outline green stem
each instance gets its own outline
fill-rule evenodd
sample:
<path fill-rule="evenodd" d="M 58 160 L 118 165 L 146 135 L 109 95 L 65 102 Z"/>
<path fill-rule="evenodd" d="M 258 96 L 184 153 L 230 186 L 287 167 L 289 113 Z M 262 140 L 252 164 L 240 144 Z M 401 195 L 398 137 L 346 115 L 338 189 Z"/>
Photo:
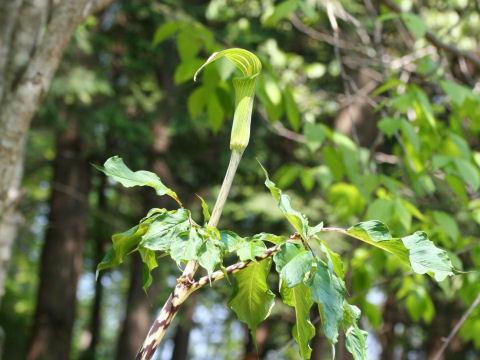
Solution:
<path fill-rule="evenodd" d="M 195 291 L 193 277 L 198 268 L 198 261 L 190 260 L 187 264 L 182 274 L 177 280 L 178 283 L 153 324 L 144 342 L 136 357 L 137 360 L 150 360 L 154 354 L 172 320 L 176 315 L 180 307 L 193 291 Z M 227 170 L 208 225 L 216 228 L 222 212 L 232 184 L 238 166 L 243 154 L 243 150 L 239 150 L 233 149 L 231 155 L 229 165 Z"/>
<path fill-rule="evenodd" d="M 215 204 L 209 221 L 208 226 L 212 227 L 216 227 L 220 218 L 222 212 L 232 185 L 235 174 L 243 154 L 243 150 L 237 150 L 232 150 L 229 164 L 219 193 Z"/>

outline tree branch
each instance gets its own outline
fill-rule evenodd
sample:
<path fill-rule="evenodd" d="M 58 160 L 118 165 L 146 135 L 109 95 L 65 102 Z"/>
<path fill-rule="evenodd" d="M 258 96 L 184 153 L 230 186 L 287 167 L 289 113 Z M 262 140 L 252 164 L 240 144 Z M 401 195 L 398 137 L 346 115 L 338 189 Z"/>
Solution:
<path fill-rule="evenodd" d="M 471 314 L 476 307 L 480 304 L 480 293 L 479 293 L 476 298 L 468 309 L 461 318 L 460 320 L 455 326 L 452 330 L 439 350 L 432 359 L 433 360 L 440 360 L 444 351 L 445 351 L 451 341 L 463 324 Z"/>
<path fill-rule="evenodd" d="M 436 47 L 445 51 L 467 59 L 473 63 L 480 68 L 480 58 L 469 52 L 460 49 L 453 45 L 444 42 L 435 35 L 431 30 L 427 30 L 425 34 L 425 38 L 432 44 Z M 381 0 L 385 5 L 394 12 L 400 14 L 404 13 L 398 5 L 391 0 Z"/>

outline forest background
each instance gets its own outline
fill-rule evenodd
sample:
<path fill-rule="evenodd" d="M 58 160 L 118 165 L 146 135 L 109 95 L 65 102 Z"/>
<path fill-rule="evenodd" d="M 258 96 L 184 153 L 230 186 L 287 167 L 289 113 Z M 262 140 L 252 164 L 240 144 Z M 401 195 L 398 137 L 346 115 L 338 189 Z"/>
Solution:
<path fill-rule="evenodd" d="M 230 124 L 234 108 L 234 92 L 229 78 L 235 69 L 226 61 L 207 67 L 195 84 L 192 75 L 212 52 L 235 46 L 253 51 L 263 62 L 263 72 L 258 82 L 250 139 L 219 226 L 244 235 L 263 231 L 291 234 L 264 185 L 264 176 L 257 159 L 273 174 L 273 179 L 314 222 L 347 227 L 363 220 L 380 219 L 398 237 L 423 229 L 436 245 L 447 250 L 457 268 L 467 272 L 439 282 L 406 271 L 397 259 L 348 239 L 324 236 L 344 260 L 349 301 L 362 309 L 362 327 L 368 330 L 368 359 L 433 359 L 458 322 L 461 326 L 441 355 L 441 359 L 479 359 L 480 350 L 480 283 L 479 278 L 480 254 L 480 2 L 476 0 L 426 1 L 283 0 L 137 1 L 87 0 L 39 1 L 16 0 L 0 2 L 0 271 L 2 347 L 3 359 L 133 359 L 157 311 L 165 301 L 180 272 L 174 264 L 160 261 L 148 297 L 142 290 L 142 263 L 136 255 L 114 270 L 101 272 L 95 282 L 95 267 L 111 245 L 111 234 L 130 228 L 152 207 L 174 207 L 173 201 L 156 198 L 152 190 L 124 190 L 91 166 L 119 154 L 132 169 L 154 170 L 200 220 L 202 211 L 197 193 L 212 207 L 227 165 Z M 247 330 L 225 306 L 233 287 L 225 280 L 190 297 L 159 348 L 158 359 L 257 359 L 257 352 Z M 260 325 L 257 335 L 259 359 L 299 359 L 290 333 L 295 315 L 278 300 L 270 317 Z M 319 334 L 312 340 L 312 359 L 328 359 L 329 349 L 315 313 L 311 313 Z M 349 359 L 340 338 L 336 359 Z M 275 292 L 279 282 L 272 273 L 268 283 Z"/>

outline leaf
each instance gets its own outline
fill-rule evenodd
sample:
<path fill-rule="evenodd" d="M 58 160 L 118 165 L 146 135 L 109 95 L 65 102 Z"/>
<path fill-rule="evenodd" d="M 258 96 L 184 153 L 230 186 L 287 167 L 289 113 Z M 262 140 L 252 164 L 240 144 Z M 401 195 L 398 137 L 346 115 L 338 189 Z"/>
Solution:
<path fill-rule="evenodd" d="M 275 25 L 278 21 L 286 17 L 291 13 L 296 10 L 299 5 L 299 4 L 298 0 L 286 0 L 276 6 L 273 12 L 263 23 L 267 26 L 271 26 Z"/>
<path fill-rule="evenodd" d="M 480 178 L 477 169 L 470 162 L 466 160 L 461 158 L 455 157 L 454 162 L 462 179 L 470 184 L 476 192 L 480 186 Z"/>
<path fill-rule="evenodd" d="M 252 240 L 256 240 L 265 242 L 265 241 L 269 242 L 273 244 L 280 244 L 285 242 L 286 240 L 286 238 L 284 237 L 268 233 L 261 233 L 254 235 L 252 238 Z"/>
<path fill-rule="evenodd" d="M 198 68 L 203 62 L 203 60 L 199 58 L 190 58 L 183 61 L 179 64 L 175 70 L 174 75 L 174 81 L 177 85 L 185 82 L 189 80 L 194 76 L 195 72 Z"/>
<path fill-rule="evenodd" d="M 170 247 L 180 233 L 188 231 L 191 225 L 189 221 L 190 211 L 183 209 L 164 213 L 155 218 L 150 225 L 147 232 L 142 237 L 140 244 L 141 247 L 156 251 L 170 251 Z"/>
<path fill-rule="evenodd" d="M 178 22 L 176 21 L 171 21 L 163 24 L 155 31 L 153 39 L 153 45 L 157 45 L 164 41 L 166 39 L 174 34 L 178 29 Z"/>
<path fill-rule="evenodd" d="M 311 288 L 312 294 L 312 299 L 319 304 L 319 311 L 323 326 L 324 333 L 331 343 L 334 344 L 338 341 L 338 330 L 344 316 L 343 302 L 345 295 L 345 287 L 342 281 L 334 275 L 332 277 L 326 264 L 317 258 L 317 270 L 311 275 L 306 284 Z"/>
<path fill-rule="evenodd" d="M 266 249 L 266 247 L 263 241 L 253 240 L 248 238 L 243 240 L 238 244 L 237 249 L 237 254 L 242 262 L 243 261 L 251 260 L 255 260 L 256 257 L 261 255 Z"/>
<path fill-rule="evenodd" d="M 447 254 L 444 250 L 438 249 L 428 238 L 425 232 L 420 231 L 416 232 L 412 235 L 402 238 L 393 238 L 385 225 L 379 221 L 373 220 L 354 225 L 346 231 L 347 234 L 396 255 L 405 262 L 409 264 L 414 272 L 420 274 L 424 274 L 428 272 L 433 272 L 434 276 L 437 281 L 442 281 L 447 276 L 453 275 L 453 266 Z"/>
<path fill-rule="evenodd" d="M 228 305 L 236 314 L 239 320 L 247 324 L 252 336 L 254 342 L 256 343 L 256 333 L 258 325 L 261 322 L 269 315 L 274 303 L 274 299 L 275 295 L 269 290 L 266 280 L 270 271 L 271 263 L 271 258 L 257 262 L 234 274 L 235 281 L 233 294 L 228 303 Z"/>
<path fill-rule="evenodd" d="M 328 261 L 327 262 L 330 272 L 334 271 L 337 276 L 341 279 L 344 279 L 345 275 L 343 267 L 343 263 L 341 259 L 340 255 L 332 251 L 326 242 L 322 240 L 320 240 L 320 248 L 321 250 L 325 255 Z"/>
<path fill-rule="evenodd" d="M 205 107 L 209 98 L 209 93 L 206 87 L 202 86 L 192 91 L 187 101 L 188 111 L 192 119 L 197 118 Z"/>
<path fill-rule="evenodd" d="M 302 282 L 292 288 L 287 287 L 283 281 L 280 290 L 283 302 L 288 305 L 295 308 L 296 320 L 292 331 L 292 335 L 299 347 L 300 356 L 304 359 L 310 359 L 312 349 L 310 348 L 309 343 L 315 334 L 315 328 L 310 320 L 310 309 L 313 304 L 313 300 L 311 298 L 311 289 L 309 288 Z"/>
<path fill-rule="evenodd" d="M 300 113 L 297 105 L 295 101 L 292 93 L 290 89 L 287 89 L 284 93 L 284 97 L 287 117 L 292 128 L 297 133 L 300 127 Z"/>
<path fill-rule="evenodd" d="M 178 263 L 182 261 L 197 260 L 199 251 L 203 243 L 203 240 L 194 227 L 190 227 L 188 233 L 181 234 L 175 238 L 170 246 L 169 251 L 171 258 Z"/>
<path fill-rule="evenodd" d="M 199 52 L 201 48 L 201 45 L 196 37 L 192 36 L 193 34 L 187 30 L 183 30 L 178 34 L 177 39 L 177 47 L 180 58 L 183 61 L 188 60 L 195 57 Z"/>
<path fill-rule="evenodd" d="M 209 210 L 208 205 L 205 201 L 201 196 L 197 195 L 197 196 L 201 201 L 202 211 L 204 219 L 204 223 L 208 223 L 208 222 L 210 218 L 210 214 Z"/>
<path fill-rule="evenodd" d="M 345 300 L 344 305 L 345 314 L 343 322 L 343 326 L 346 337 L 345 345 L 347 349 L 353 356 L 354 360 L 367 360 L 366 349 L 367 349 L 367 345 L 366 341 L 368 333 L 358 327 L 358 321 L 360 317 L 360 310 L 356 306 L 348 304 Z"/>
<path fill-rule="evenodd" d="M 459 231 L 458 226 L 454 219 L 448 214 L 444 212 L 438 211 L 434 211 L 433 216 L 435 220 L 435 222 L 441 226 L 444 230 L 446 234 L 450 237 L 452 241 L 456 242 L 457 239 L 459 235 Z"/>
<path fill-rule="evenodd" d="M 409 258 L 412 269 L 415 273 L 424 274 L 430 271 L 434 273 L 434 276 L 437 281 L 442 281 L 448 276 L 453 275 L 453 267 L 450 259 L 445 251 L 440 249 L 436 248 L 432 241 L 429 240 L 426 233 L 422 231 L 417 231 L 412 235 L 402 238 L 402 242 L 409 251 Z"/>
<path fill-rule="evenodd" d="M 283 195 L 280 189 L 276 187 L 275 183 L 271 181 L 265 168 L 260 164 L 264 172 L 266 177 L 265 184 L 270 191 L 272 195 L 277 202 L 280 209 L 291 224 L 301 236 L 304 241 L 307 241 L 308 221 L 301 213 L 295 210 L 291 206 L 291 201 L 289 195 Z"/>
<path fill-rule="evenodd" d="M 153 281 L 153 279 L 151 275 L 151 271 L 157 267 L 158 265 L 155 252 L 144 248 L 139 248 L 139 252 L 142 259 L 143 265 L 142 277 L 143 283 L 142 288 L 146 293 Z"/>
<path fill-rule="evenodd" d="M 217 265 L 222 263 L 223 255 L 222 243 L 218 240 L 209 236 L 208 238 L 204 239 L 204 242 L 199 251 L 198 261 L 201 266 L 206 269 L 209 277 L 213 272 L 216 269 Z"/>
<path fill-rule="evenodd" d="M 117 156 L 113 156 L 104 163 L 104 167 L 94 165 L 94 167 L 113 179 L 121 183 L 124 187 L 147 186 L 154 188 L 158 196 L 166 195 L 171 196 L 176 202 L 180 203 L 176 193 L 164 185 L 156 174 L 145 170 L 141 170 L 134 172 L 126 166 L 121 158 Z"/>
<path fill-rule="evenodd" d="M 400 15 L 406 26 L 417 38 L 420 38 L 424 36 L 427 30 L 427 26 L 426 25 L 423 21 L 421 17 L 415 14 L 411 13 L 403 13 Z"/>
<path fill-rule="evenodd" d="M 149 223 L 153 220 L 151 218 L 135 226 L 124 232 L 112 235 L 113 246 L 107 253 L 97 267 L 97 277 L 99 271 L 117 266 L 122 263 L 124 258 L 130 251 L 134 249 L 141 240 L 142 236 L 149 229 Z"/>
<path fill-rule="evenodd" d="M 393 136 L 395 132 L 399 130 L 402 124 L 402 120 L 397 118 L 387 117 L 382 119 L 377 123 L 377 127 L 385 134 L 389 137 Z"/>
<path fill-rule="evenodd" d="M 221 232 L 220 230 L 220 240 L 224 245 L 229 253 L 230 252 L 236 251 L 237 248 L 239 243 L 244 239 L 232 231 L 226 231 L 222 230 Z"/>
<path fill-rule="evenodd" d="M 211 93 L 208 100 L 207 107 L 207 113 L 209 121 L 210 127 L 214 134 L 218 132 L 222 125 L 225 119 L 225 113 L 223 108 L 216 94 L 215 93 Z"/>
<path fill-rule="evenodd" d="M 318 124 L 306 123 L 303 128 L 303 132 L 307 140 L 307 145 L 312 152 L 320 148 L 326 137 L 326 132 L 323 124 Z"/>
<path fill-rule="evenodd" d="M 274 255 L 273 259 L 276 265 L 276 269 L 288 288 L 294 287 L 303 281 L 306 275 L 310 270 L 312 266 L 313 257 L 311 252 L 306 250 L 299 245 L 288 242 L 281 245 L 280 250 Z"/>

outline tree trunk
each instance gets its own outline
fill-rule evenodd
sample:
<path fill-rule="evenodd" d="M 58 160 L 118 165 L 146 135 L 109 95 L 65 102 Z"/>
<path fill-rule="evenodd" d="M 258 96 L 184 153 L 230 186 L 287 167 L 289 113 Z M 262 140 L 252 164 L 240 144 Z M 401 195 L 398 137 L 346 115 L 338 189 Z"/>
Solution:
<path fill-rule="evenodd" d="M 57 154 L 54 164 L 54 174 L 50 204 L 49 224 L 42 252 L 40 275 L 40 282 L 37 295 L 37 304 L 33 327 L 33 332 L 27 357 L 28 360 L 64 360 L 70 357 L 71 338 L 75 315 L 77 281 L 82 270 L 83 256 L 87 226 L 87 218 L 90 165 L 82 156 L 82 143 L 79 137 L 76 121 L 72 121 L 70 128 L 58 134 L 57 147 Z"/>
<path fill-rule="evenodd" d="M 19 192 L 18 169 L 23 160 L 23 150 L 31 120 L 46 93 L 66 47 L 76 27 L 92 12 L 98 11 L 113 0 L 65 0 L 58 2 L 49 17 L 52 0 L 2 0 L 0 4 L 0 157 L 0 226 L 11 222 L 11 217 L 15 217 L 18 199 L 10 196 Z M 16 231 L 0 230 L 10 235 L 5 237 L 0 237 L 0 299 L 3 292 L 3 280 L 6 274 L 10 250 Z M 47 18 L 51 21 L 46 25 Z"/>
<path fill-rule="evenodd" d="M 118 344 L 116 360 L 130 360 L 134 359 L 137 352 L 146 336 L 153 318 L 151 311 L 151 307 L 148 299 L 142 288 L 142 276 L 143 264 L 139 254 L 135 253 L 132 260 L 131 269 L 130 287 L 128 294 L 126 315 L 122 327 L 121 333 Z"/>
<path fill-rule="evenodd" d="M 103 293 L 102 279 L 106 272 L 101 270 L 98 275 L 95 285 L 95 295 L 92 307 L 89 328 L 90 342 L 87 349 L 83 353 L 80 358 L 82 360 L 92 360 L 96 359 L 96 354 L 97 346 L 100 340 L 100 333 L 102 321 L 101 316 L 101 308 L 104 291 Z M 105 254 L 106 241 L 109 237 L 106 233 L 102 219 L 95 218 L 96 225 L 94 226 L 95 232 L 95 260 L 93 272 L 96 272 L 96 267 L 102 260 Z M 97 210 L 102 214 L 107 212 L 106 195 L 105 197 L 106 180 L 106 176 L 101 176 L 100 184 L 98 188 L 98 199 Z"/>

